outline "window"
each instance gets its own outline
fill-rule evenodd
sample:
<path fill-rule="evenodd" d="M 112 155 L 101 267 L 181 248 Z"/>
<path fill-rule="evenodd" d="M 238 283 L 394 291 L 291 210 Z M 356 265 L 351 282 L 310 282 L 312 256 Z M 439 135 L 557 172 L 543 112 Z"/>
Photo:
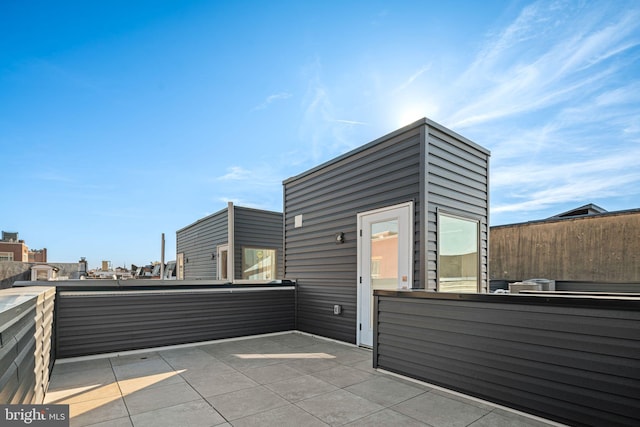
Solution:
<path fill-rule="evenodd" d="M 479 288 L 479 221 L 442 213 L 438 214 L 438 291 L 443 292 L 477 293 Z"/>
<path fill-rule="evenodd" d="M 228 244 L 224 244 L 217 247 L 217 272 L 218 280 L 229 280 L 228 267 Z"/>
<path fill-rule="evenodd" d="M 277 253 L 275 249 L 261 248 L 253 248 L 243 247 L 242 253 L 243 279 L 260 280 L 272 280 L 276 278 L 277 270 Z"/>
<path fill-rule="evenodd" d="M 0 261 L 12 261 L 14 260 L 12 252 L 0 252 Z"/>

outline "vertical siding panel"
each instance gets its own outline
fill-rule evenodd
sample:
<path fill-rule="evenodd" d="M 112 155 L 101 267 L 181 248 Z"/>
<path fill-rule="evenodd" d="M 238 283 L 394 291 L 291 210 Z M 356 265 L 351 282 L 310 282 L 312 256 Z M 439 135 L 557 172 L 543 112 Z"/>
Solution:
<path fill-rule="evenodd" d="M 480 221 L 480 292 L 488 292 L 488 235 L 489 193 L 488 178 L 489 152 L 470 141 L 431 122 L 428 128 L 427 142 L 428 146 L 428 155 L 426 165 L 427 175 L 428 223 L 427 227 L 426 258 L 431 261 L 428 265 L 426 290 L 437 291 L 437 210 L 441 209 Z"/>

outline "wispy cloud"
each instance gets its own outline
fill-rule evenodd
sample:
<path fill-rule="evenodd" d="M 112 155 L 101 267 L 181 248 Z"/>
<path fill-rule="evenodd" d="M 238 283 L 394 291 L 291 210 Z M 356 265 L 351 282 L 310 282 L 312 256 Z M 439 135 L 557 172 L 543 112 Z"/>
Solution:
<path fill-rule="evenodd" d="M 396 88 L 392 90 L 392 94 L 396 94 L 404 90 L 413 84 L 417 79 L 431 68 L 431 65 L 425 65 L 413 74 Z"/>
<path fill-rule="evenodd" d="M 216 178 L 216 180 L 221 181 L 241 181 L 249 179 L 251 177 L 252 173 L 248 170 L 240 166 L 232 166 L 227 169 L 228 172 L 226 174 Z"/>
<path fill-rule="evenodd" d="M 358 121 L 350 120 L 339 119 L 335 119 L 334 122 L 349 125 L 367 125 L 367 123 Z"/>
<path fill-rule="evenodd" d="M 281 92 L 279 93 L 273 94 L 267 97 L 263 102 L 252 109 L 252 111 L 264 110 L 276 101 L 290 98 L 293 96 L 291 93 L 285 92 Z"/>
<path fill-rule="evenodd" d="M 351 138 L 351 132 L 355 127 L 367 125 L 365 121 L 337 118 L 343 116 L 334 104 L 332 99 L 332 95 L 341 91 L 332 89 L 322 80 L 322 65 L 320 59 L 316 59 L 306 66 L 303 73 L 307 82 L 307 90 L 302 102 L 303 117 L 299 129 L 299 138 L 309 150 L 299 154 L 299 158 L 310 165 L 327 159 L 350 149 L 362 141 L 354 142 Z"/>
<path fill-rule="evenodd" d="M 601 90 L 611 76 L 621 69 L 629 59 L 623 56 L 628 53 L 637 58 L 637 52 L 630 52 L 640 44 L 637 33 L 640 17 L 639 10 L 626 11 L 622 14 L 601 16 L 602 11 L 588 9 L 570 13 L 574 5 L 561 2 L 538 2 L 525 8 L 515 21 L 494 38 L 490 38 L 475 60 L 457 82 L 470 95 L 468 105 L 454 113 L 451 120 L 451 127 L 462 128 L 497 119 L 535 111 L 564 102 L 584 98 Z"/>
<path fill-rule="evenodd" d="M 466 134 L 473 134 L 476 141 L 492 150 L 491 177 L 492 197 L 493 218 L 516 212 L 532 214 L 534 219 L 544 211 L 566 203 L 582 204 L 604 199 L 640 194 L 640 171 L 636 160 L 640 157 L 640 83 L 628 73 L 637 73 L 640 57 L 640 5 L 631 3 L 632 7 L 618 7 L 607 3 L 597 4 L 556 1 L 538 1 L 524 8 L 513 21 L 503 28 L 492 31 L 474 59 L 460 75 L 442 103 L 447 125 Z"/>
<path fill-rule="evenodd" d="M 42 172 L 36 173 L 34 177 L 39 180 L 51 182 L 70 183 L 76 182 L 75 180 L 65 175 L 58 172 L 48 171 L 50 172 Z"/>

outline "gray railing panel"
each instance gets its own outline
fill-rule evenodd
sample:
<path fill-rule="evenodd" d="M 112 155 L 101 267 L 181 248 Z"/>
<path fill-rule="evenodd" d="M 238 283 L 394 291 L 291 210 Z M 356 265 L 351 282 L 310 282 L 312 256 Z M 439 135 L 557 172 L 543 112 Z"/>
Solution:
<path fill-rule="evenodd" d="M 640 425 L 640 305 L 640 298 L 589 298 L 536 295 L 521 296 L 467 295 L 460 296 L 425 293 L 377 292 L 377 328 L 374 366 L 399 373 L 530 413 L 572 425 L 611 426 Z"/>

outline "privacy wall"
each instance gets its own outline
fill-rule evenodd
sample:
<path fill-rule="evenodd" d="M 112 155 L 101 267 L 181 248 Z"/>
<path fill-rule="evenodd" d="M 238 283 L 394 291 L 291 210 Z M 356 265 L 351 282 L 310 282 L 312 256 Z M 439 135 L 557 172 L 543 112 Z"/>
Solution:
<path fill-rule="evenodd" d="M 49 382 L 49 374 L 53 366 L 56 355 L 52 343 L 54 336 L 53 327 L 55 296 L 55 288 L 48 286 L 34 286 L 27 288 L 13 288 L 0 291 L 0 404 L 42 404 Z"/>
<path fill-rule="evenodd" d="M 376 291 L 377 326 L 374 349 L 374 366 L 408 376 L 572 426 L 640 426 L 640 298 L 548 295 L 444 294 L 417 292 Z"/>
<path fill-rule="evenodd" d="M 602 291 L 621 288 L 612 284 L 623 283 L 640 283 L 640 209 L 626 211 L 612 212 L 575 218 L 563 218 L 492 227 L 491 232 L 491 278 L 496 279 L 514 281 L 535 278 L 545 278 L 561 281 L 577 281 L 602 283 L 596 290 Z"/>
<path fill-rule="evenodd" d="M 207 281 L 162 281 L 150 280 L 106 281 L 96 289 L 75 284 L 58 288 L 58 313 L 56 319 L 56 340 L 57 356 L 61 358 L 164 346 L 295 330 L 295 293 L 293 283 L 283 283 L 276 285 L 215 285 Z"/>

